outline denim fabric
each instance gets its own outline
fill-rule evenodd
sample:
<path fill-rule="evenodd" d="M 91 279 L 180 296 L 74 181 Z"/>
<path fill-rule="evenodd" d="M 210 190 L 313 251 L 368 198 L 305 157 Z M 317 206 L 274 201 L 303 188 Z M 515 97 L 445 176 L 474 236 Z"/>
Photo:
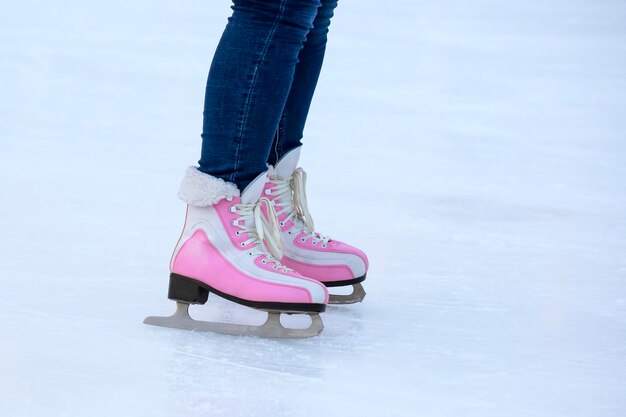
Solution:
<path fill-rule="evenodd" d="M 338 0 L 234 0 L 233 11 L 215 53 L 210 69 L 206 88 L 201 158 L 199 163 L 201 171 L 234 183 L 242 190 L 255 178 L 267 169 L 268 162 L 273 164 L 288 151 L 300 146 L 305 122 L 322 64 L 329 24 Z"/>

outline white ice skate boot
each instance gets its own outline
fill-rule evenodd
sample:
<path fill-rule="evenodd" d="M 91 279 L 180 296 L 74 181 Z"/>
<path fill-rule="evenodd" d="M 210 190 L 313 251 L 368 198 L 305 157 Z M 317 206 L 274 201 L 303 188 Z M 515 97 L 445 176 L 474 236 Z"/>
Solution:
<path fill-rule="evenodd" d="M 330 304 L 348 304 L 362 301 L 365 295 L 361 282 L 365 280 L 368 267 L 368 259 L 364 252 L 354 247 L 315 232 L 313 221 L 308 210 L 305 191 L 306 173 L 301 168 L 297 168 L 301 146 L 284 155 L 268 173 L 269 179 L 264 188 L 264 195 L 274 202 L 284 243 L 282 263 L 297 271 L 303 275 L 318 280 L 328 287 L 354 286 L 350 295 L 330 295 Z"/>
<path fill-rule="evenodd" d="M 324 327 L 318 314 L 324 311 L 328 300 L 328 290 L 316 280 L 305 278 L 297 272 L 281 264 L 280 232 L 276 223 L 276 215 L 268 198 L 260 198 L 263 187 L 267 179 L 265 174 L 258 177 L 241 194 L 235 185 L 201 172 L 191 166 L 184 177 L 178 196 L 188 204 L 185 224 L 180 238 L 175 248 L 170 265 L 171 272 L 168 297 L 177 302 L 177 311 L 172 317 L 148 317 L 144 322 L 152 325 L 231 334 L 255 335 L 266 337 L 308 337 L 318 335 Z M 224 298 L 243 305 L 268 312 L 268 320 L 263 326 L 254 326 L 196 321 L 189 317 L 188 308 L 190 304 L 205 304 L 209 293 L 214 293 Z M 306 329 L 283 328 L 279 319 L 280 313 L 309 314 L 312 320 L 311 326 Z M 269 216 L 263 217 L 261 207 Z"/>

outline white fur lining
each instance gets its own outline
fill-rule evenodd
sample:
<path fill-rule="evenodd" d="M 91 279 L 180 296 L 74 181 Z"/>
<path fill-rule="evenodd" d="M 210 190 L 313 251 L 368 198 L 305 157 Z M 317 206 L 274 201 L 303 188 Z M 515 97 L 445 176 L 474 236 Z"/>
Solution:
<path fill-rule="evenodd" d="M 234 184 L 202 172 L 193 166 L 188 168 L 179 188 L 178 197 L 188 205 L 199 207 L 204 207 L 213 205 L 225 198 L 229 199 L 240 196 L 240 192 Z"/>

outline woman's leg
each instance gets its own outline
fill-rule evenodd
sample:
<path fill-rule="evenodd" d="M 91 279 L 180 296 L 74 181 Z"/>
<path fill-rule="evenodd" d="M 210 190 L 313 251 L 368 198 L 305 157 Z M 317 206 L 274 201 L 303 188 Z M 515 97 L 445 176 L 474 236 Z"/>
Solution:
<path fill-rule="evenodd" d="M 199 163 L 201 171 L 236 184 L 241 191 L 255 178 L 267 169 L 266 164 L 273 140 L 292 82 L 299 54 L 320 5 L 320 0 L 234 0 L 233 11 L 214 56 L 207 81 L 204 114 L 202 153 Z"/>
<path fill-rule="evenodd" d="M 294 76 L 288 98 L 280 120 L 279 126 L 276 132 L 268 161 L 272 166 L 289 151 L 301 145 L 301 141 L 306 120 L 322 66 L 326 47 L 328 30 L 333 13 L 337 5 L 337 0 L 323 0 L 313 23 L 313 27 L 307 35 L 306 41 L 299 54 Z"/>
<path fill-rule="evenodd" d="M 323 61 L 329 24 L 337 4 L 337 0 L 323 0 L 314 22 L 314 28 L 309 32 L 304 46 L 299 55 L 299 60 L 287 102 L 280 121 L 268 162 L 274 167 L 264 188 L 264 195 L 271 199 L 277 212 L 283 243 L 283 252 L 282 263 L 308 277 L 315 279 L 329 287 L 341 287 L 352 286 L 352 293 L 347 295 L 331 294 L 329 302 L 336 304 L 349 304 L 362 301 L 366 295 L 361 283 L 366 279 L 369 262 L 365 253 L 355 247 L 316 232 L 312 218 L 308 209 L 305 189 L 306 175 L 302 168 L 297 168 L 304 125 Z"/>

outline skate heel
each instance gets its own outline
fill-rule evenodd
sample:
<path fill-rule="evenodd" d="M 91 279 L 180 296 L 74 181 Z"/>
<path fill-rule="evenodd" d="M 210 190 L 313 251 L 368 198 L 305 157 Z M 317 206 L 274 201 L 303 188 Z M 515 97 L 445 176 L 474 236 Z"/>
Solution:
<path fill-rule="evenodd" d="M 168 296 L 169 299 L 191 304 L 205 304 L 208 298 L 209 293 L 208 290 L 200 286 L 193 280 L 183 276 L 171 272 L 170 277 Z"/>

